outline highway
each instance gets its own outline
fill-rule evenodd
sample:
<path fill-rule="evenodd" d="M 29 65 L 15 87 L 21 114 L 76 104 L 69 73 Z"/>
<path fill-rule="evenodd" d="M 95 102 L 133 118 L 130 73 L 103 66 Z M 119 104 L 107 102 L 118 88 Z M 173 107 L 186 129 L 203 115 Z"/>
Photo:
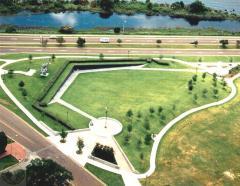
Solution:
<path fill-rule="evenodd" d="M 240 39 L 240 37 L 236 37 L 198 36 L 157 36 L 123 35 L 114 35 L 108 36 L 110 40 L 110 44 L 116 44 L 116 40 L 119 38 L 123 39 L 122 47 L 112 47 L 112 48 L 108 46 L 104 47 L 104 43 L 100 46 L 99 38 L 107 36 L 88 35 L 81 35 L 81 37 L 85 38 L 87 44 L 91 44 L 91 46 L 80 48 L 73 46 L 59 47 L 56 43 L 55 39 L 49 39 L 49 44 L 53 44 L 46 47 L 40 46 L 41 35 L 8 35 L 0 34 L 0 54 L 13 53 L 46 53 L 85 54 L 95 54 L 97 55 L 101 53 L 111 55 L 186 55 L 190 56 L 195 55 L 195 56 L 208 55 L 240 55 L 240 49 L 218 49 L 217 47 L 214 49 L 209 49 L 191 48 L 192 46 L 188 43 L 198 40 L 199 44 L 205 45 L 212 45 L 219 46 L 219 40 L 224 39 L 228 39 L 232 46 L 236 45 L 236 41 Z M 66 41 L 65 45 L 68 44 L 76 44 L 77 36 L 70 36 L 68 35 L 64 37 Z M 157 48 L 156 45 L 156 40 L 161 38 L 162 42 L 161 47 Z M 174 45 L 189 45 L 189 48 L 174 47 Z M 147 48 L 143 45 L 147 45 L 146 44 L 155 46 L 152 48 Z M 164 44 L 173 46 L 172 48 L 164 48 Z M 44 35 L 43 38 L 49 38 L 49 35 Z M 124 46 L 124 44 L 128 44 L 128 47 Z M 98 44 L 98 45 L 94 46 L 94 44 Z"/>
<path fill-rule="evenodd" d="M 100 43 L 99 41 L 101 37 L 107 37 L 110 39 L 110 43 L 116 43 L 117 39 L 122 39 L 122 43 L 131 44 L 156 44 L 156 40 L 158 39 L 162 40 L 162 44 L 188 44 L 196 40 L 201 44 L 219 45 L 219 41 L 222 39 L 228 39 L 230 44 L 236 44 L 236 40 L 240 40 L 240 37 L 236 37 L 210 36 L 165 36 L 135 35 L 111 35 L 107 36 L 95 35 L 84 35 L 72 36 L 66 35 L 64 36 L 63 36 L 67 44 L 68 43 L 76 43 L 78 36 L 84 38 L 85 38 L 87 44 L 96 43 Z M 48 39 L 49 43 L 55 43 L 57 42 L 53 39 L 49 39 L 49 35 L 0 35 L 0 43 L 11 43 L 15 44 L 20 43 L 32 43 L 39 44 L 41 39 L 41 38 Z"/>
<path fill-rule="evenodd" d="M 4 131 L 9 137 L 26 147 L 28 150 L 42 158 L 48 158 L 52 159 L 60 164 L 73 173 L 74 180 L 73 183 L 76 186 L 101 186 L 102 184 L 94 177 L 81 167 L 75 162 L 61 152 L 55 147 L 42 135 L 30 126 L 23 120 L 13 113 L 7 109 L 0 105 L 0 130 Z"/>

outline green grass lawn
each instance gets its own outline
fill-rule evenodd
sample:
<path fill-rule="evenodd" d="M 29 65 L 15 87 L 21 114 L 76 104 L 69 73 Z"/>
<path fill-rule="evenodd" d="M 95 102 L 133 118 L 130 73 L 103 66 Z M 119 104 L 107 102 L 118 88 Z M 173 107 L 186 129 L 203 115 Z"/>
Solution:
<path fill-rule="evenodd" d="M 181 113 L 191 108 L 211 102 L 217 101 L 217 99 L 213 98 L 212 87 L 212 77 L 209 75 L 204 83 L 199 77 L 192 94 L 189 94 L 187 87 L 188 80 L 190 80 L 194 74 L 190 73 L 162 72 L 150 71 L 123 70 L 119 71 L 103 72 L 96 73 L 80 74 L 63 96 L 63 99 L 84 111 L 96 117 L 104 116 L 104 109 L 107 105 L 109 109 L 109 116 L 118 119 L 123 125 L 123 132 L 116 138 L 137 170 L 142 171 L 148 167 L 148 163 L 151 147 L 151 145 L 142 144 L 139 150 L 136 146 L 138 140 L 144 142 L 144 138 L 147 133 L 158 133 L 166 123 Z M 130 135 L 130 144 L 124 145 L 124 140 L 125 136 L 129 135 L 127 129 L 127 125 L 132 123 L 133 130 Z M 222 89 L 220 84 L 218 84 L 219 98 L 220 99 L 226 96 L 228 92 Z M 131 108 L 134 114 L 132 119 L 126 118 L 126 112 Z M 203 99 L 202 92 L 203 88 L 207 88 L 209 92 L 207 97 Z M 144 128 L 145 120 L 149 120 L 150 126 L 149 131 Z M 161 114 L 157 114 L 157 110 L 159 106 L 162 106 L 164 110 Z M 197 103 L 194 101 L 193 97 L 194 93 L 198 95 Z M 155 112 L 150 115 L 149 108 L 154 107 Z M 140 160 L 140 153 L 144 154 L 144 160 Z M 141 117 L 137 117 L 138 113 L 141 113 Z"/>
<path fill-rule="evenodd" d="M 166 136 L 163 140 L 158 151 L 157 162 L 157 168 L 155 172 L 147 181 L 147 185 L 152 186 L 159 186 L 172 185 L 170 186 L 187 185 L 217 185 L 222 186 L 226 185 L 231 186 L 240 186 L 240 138 L 239 134 L 240 130 L 240 119 L 239 115 L 240 109 L 240 95 L 238 94 L 233 100 L 226 104 L 199 112 L 188 117 L 176 125 Z M 240 80 L 237 80 L 238 92 L 240 92 Z M 229 172 L 234 176 L 231 178 L 223 173 Z M 145 183 L 144 179 L 141 183 Z"/>
<path fill-rule="evenodd" d="M 171 61 L 167 61 L 161 60 L 161 62 L 167 63 L 170 65 L 162 65 L 158 63 L 154 62 L 148 63 L 145 65 L 145 68 L 166 68 L 181 69 L 186 69 L 191 67 L 181 64 Z"/>
<path fill-rule="evenodd" d="M 99 168 L 94 166 L 90 164 L 86 164 L 85 167 L 88 170 L 95 175 L 106 184 L 108 185 L 106 186 L 124 186 L 124 183 L 122 179 L 121 175 L 116 174 Z"/>
<path fill-rule="evenodd" d="M 5 169 L 6 168 L 11 166 L 19 162 L 18 161 L 18 160 L 13 157 L 14 156 L 9 155 L 1 159 L 0 160 L 0 171 Z"/>

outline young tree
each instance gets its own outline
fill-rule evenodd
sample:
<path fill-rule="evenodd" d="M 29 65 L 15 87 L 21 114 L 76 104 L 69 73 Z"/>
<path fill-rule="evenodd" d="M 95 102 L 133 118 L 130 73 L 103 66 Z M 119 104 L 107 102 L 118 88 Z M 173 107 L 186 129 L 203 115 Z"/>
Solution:
<path fill-rule="evenodd" d="M 156 40 L 157 46 L 158 48 L 162 42 L 162 40 L 158 39 Z"/>
<path fill-rule="evenodd" d="M 85 46 L 86 40 L 84 38 L 78 37 L 77 42 L 78 47 L 84 47 Z"/>
<path fill-rule="evenodd" d="M 142 153 L 140 153 L 140 158 L 143 162 L 144 158 L 144 154 Z"/>
<path fill-rule="evenodd" d="M 8 71 L 8 77 L 11 78 L 13 77 L 14 72 L 15 71 L 11 69 L 9 70 Z M 4 77 L 4 76 L 3 75 L 3 77 Z"/>
<path fill-rule="evenodd" d="M 78 137 L 77 145 L 78 149 L 76 153 L 78 154 L 82 154 L 82 150 L 84 146 L 84 142 L 83 139 L 79 138 Z"/>
<path fill-rule="evenodd" d="M 193 75 L 192 78 L 193 82 L 196 83 L 197 79 L 197 75 Z"/>
<path fill-rule="evenodd" d="M 227 46 L 229 43 L 229 41 L 227 40 L 220 40 L 219 43 L 220 43 L 222 48 L 227 48 Z"/>
<path fill-rule="evenodd" d="M 227 84 L 225 80 L 224 79 L 222 85 L 224 90 L 226 90 L 226 88 Z"/>
<path fill-rule="evenodd" d="M 207 75 L 207 73 L 205 71 L 202 75 L 202 79 L 204 82 Z"/>
<path fill-rule="evenodd" d="M 194 102 L 197 103 L 198 95 L 196 94 L 194 94 L 193 99 L 194 97 Z"/>
<path fill-rule="evenodd" d="M 189 84 L 191 85 L 188 85 L 188 89 L 190 94 L 191 94 L 193 89 L 193 85 Z"/>
<path fill-rule="evenodd" d="M 137 149 L 140 149 L 142 144 L 142 140 L 140 139 L 137 140 L 137 146 L 136 144 Z"/>
<path fill-rule="evenodd" d="M 124 138 L 124 145 L 128 145 L 130 141 L 130 136 L 128 135 L 127 134 Z"/>
<path fill-rule="evenodd" d="M 123 39 L 118 38 L 120 39 L 117 39 L 118 46 L 121 46 L 122 40 Z"/>
<path fill-rule="evenodd" d="M 147 145 L 150 145 L 152 138 L 151 139 L 151 134 L 146 134 L 144 139 L 144 143 Z"/>
<path fill-rule="evenodd" d="M 162 105 L 161 107 L 160 105 L 158 108 L 158 114 L 160 115 L 162 113 L 163 109 Z"/>
<path fill-rule="evenodd" d="M 155 110 L 152 106 L 151 108 L 150 106 L 149 111 L 152 117 L 153 113 L 154 115 Z"/>
<path fill-rule="evenodd" d="M 133 114 L 132 110 L 130 109 L 126 112 L 126 116 L 129 118 L 132 118 Z"/>
<path fill-rule="evenodd" d="M 104 58 L 104 54 L 102 53 L 99 54 L 99 58 L 102 62 Z"/>
<path fill-rule="evenodd" d="M 203 89 L 202 93 L 203 97 L 205 97 L 206 99 L 208 91 L 205 87 L 205 89 Z"/>
<path fill-rule="evenodd" d="M 142 113 L 139 111 L 138 110 L 137 117 L 137 118 L 141 118 L 142 117 Z"/>
<path fill-rule="evenodd" d="M 196 48 L 198 45 L 198 41 L 196 40 L 192 42 L 189 44 L 193 44 Z"/>
<path fill-rule="evenodd" d="M 218 96 L 218 89 L 213 89 L 214 97 L 217 98 Z"/>
<path fill-rule="evenodd" d="M 54 62 L 56 57 L 55 54 L 52 54 L 51 57 L 52 62 Z"/>
<path fill-rule="evenodd" d="M 145 117 L 144 126 L 146 130 L 150 130 L 150 124 L 148 119 L 146 118 Z"/>
<path fill-rule="evenodd" d="M 65 140 L 68 134 L 63 128 L 60 134 L 61 138 L 60 142 L 63 143 L 65 143 L 67 141 Z"/>
<path fill-rule="evenodd" d="M 132 125 L 130 123 L 127 127 L 128 132 L 131 133 L 132 129 Z"/>
<path fill-rule="evenodd" d="M 26 89 L 22 89 L 22 95 L 24 98 L 25 100 L 28 94 Z"/>
<path fill-rule="evenodd" d="M 68 186 L 70 181 L 74 180 L 73 179 L 72 173 L 67 170 L 62 166 L 58 164 L 54 161 L 50 159 L 42 159 L 36 158 L 38 159 L 31 160 L 30 164 L 26 167 L 26 178 L 27 184 L 25 185 L 44 186 Z"/>
<path fill-rule="evenodd" d="M 240 48 L 240 40 L 237 40 L 236 43 L 236 48 Z"/>
<path fill-rule="evenodd" d="M 18 85 L 21 90 L 25 85 L 26 84 L 22 81 L 20 81 Z"/>
<path fill-rule="evenodd" d="M 62 44 L 65 43 L 65 38 L 64 40 L 63 36 L 60 36 L 56 38 L 56 41 L 59 45 L 60 46 L 64 45 Z"/>
<path fill-rule="evenodd" d="M 30 64 L 32 62 L 32 58 L 33 58 L 32 54 L 29 54 L 28 59 Z"/>
<path fill-rule="evenodd" d="M 0 134 L 0 155 L 5 152 L 5 151 L 7 144 L 7 137 L 5 133 L 1 131 Z"/>

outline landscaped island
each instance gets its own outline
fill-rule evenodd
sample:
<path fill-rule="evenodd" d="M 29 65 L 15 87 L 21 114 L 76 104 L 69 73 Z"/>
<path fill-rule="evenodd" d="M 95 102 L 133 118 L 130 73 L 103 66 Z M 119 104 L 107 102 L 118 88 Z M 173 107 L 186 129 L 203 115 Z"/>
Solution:
<path fill-rule="evenodd" d="M 33 12 L 53 12 L 76 11 L 84 11 L 99 12 L 104 17 L 109 17 L 113 12 L 121 14 L 132 15 L 138 13 L 143 13 L 149 16 L 154 15 L 168 15 L 172 17 L 176 17 L 185 18 L 194 24 L 196 22 L 203 20 L 240 20 L 240 16 L 234 12 L 229 12 L 220 10 L 216 10 L 205 6 L 202 2 L 197 0 L 190 4 L 185 4 L 181 1 L 170 4 L 163 4 L 153 3 L 149 0 L 146 0 L 146 2 L 130 1 L 108 0 L 104 0 L 96 1 L 98 0 L 90 1 L 86 0 L 70 2 L 66 1 L 42 1 L 40 2 L 36 0 L 32 1 L 23 1 L 25 2 L 17 1 L 3 1 L 0 5 L 0 14 L 11 14 L 26 10 Z"/>

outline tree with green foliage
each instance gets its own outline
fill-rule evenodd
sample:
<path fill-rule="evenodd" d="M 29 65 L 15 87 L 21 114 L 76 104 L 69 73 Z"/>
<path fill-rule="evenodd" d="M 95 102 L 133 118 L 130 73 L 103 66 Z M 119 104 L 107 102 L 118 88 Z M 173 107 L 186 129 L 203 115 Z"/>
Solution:
<path fill-rule="evenodd" d="M 145 118 L 144 123 L 144 127 L 146 130 L 150 130 L 150 123 L 148 119 L 149 118 Z"/>
<path fill-rule="evenodd" d="M 99 54 L 99 58 L 102 62 L 104 59 L 104 54 L 102 53 Z"/>
<path fill-rule="evenodd" d="M 142 113 L 139 111 L 138 110 L 137 117 L 138 118 L 140 119 L 142 117 Z"/>
<path fill-rule="evenodd" d="M 8 33 L 16 33 L 17 31 L 16 27 L 12 25 L 10 25 L 6 27 L 5 32 Z"/>
<path fill-rule="evenodd" d="M 128 145 L 130 142 L 130 136 L 128 135 L 127 134 L 124 138 L 124 145 Z"/>
<path fill-rule="evenodd" d="M 194 94 L 193 98 L 195 103 L 197 103 L 198 95 L 196 94 Z"/>
<path fill-rule="evenodd" d="M 205 99 L 207 96 L 208 91 L 205 87 L 205 89 L 204 90 L 203 88 L 202 95 Z"/>
<path fill-rule="evenodd" d="M 4 153 L 7 145 L 7 138 L 6 134 L 2 131 L 0 133 L 0 154 Z"/>
<path fill-rule="evenodd" d="M 112 0 L 99 0 L 99 5 L 101 9 L 107 12 L 109 12 L 113 9 L 114 5 L 114 1 Z"/>
<path fill-rule="evenodd" d="M 18 85 L 21 90 L 25 85 L 24 81 L 21 80 Z"/>
<path fill-rule="evenodd" d="M 26 89 L 22 89 L 22 95 L 24 98 L 25 100 L 28 94 Z"/>
<path fill-rule="evenodd" d="M 50 159 L 41 159 L 37 158 L 33 160 L 32 159 L 30 163 L 26 168 L 26 180 L 27 184 L 25 185 L 44 186 L 69 186 L 70 184 L 69 182 L 73 180 L 73 178 L 72 173 L 67 170 L 62 166 L 58 164 L 54 161 Z"/>
<path fill-rule="evenodd" d="M 15 70 L 11 69 L 9 70 L 8 71 L 8 77 L 11 78 L 13 77 L 14 71 Z M 4 76 L 3 75 L 3 77 L 4 77 Z"/>
<path fill-rule="evenodd" d="M 131 133 L 132 129 L 132 125 L 130 123 L 127 127 L 128 132 Z"/>
<path fill-rule="evenodd" d="M 150 145 L 152 138 L 151 137 L 151 133 L 150 135 L 149 133 L 145 135 L 144 142 L 146 145 Z"/>
<path fill-rule="evenodd" d="M 77 145 L 78 149 L 76 153 L 78 154 L 82 154 L 82 150 L 85 145 L 84 146 L 84 142 L 82 138 L 78 138 Z"/>
<path fill-rule="evenodd" d="M 59 36 L 56 38 L 56 41 L 59 45 L 60 46 L 64 45 L 62 44 L 65 43 L 65 38 L 64 40 L 63 36 Z"/>
<path fill-rule="evenodd" d="M 205 81 L 205 79 L 207 75 L 207 73 L 205 71 L 202 75 L 202 81 Z"/>
<path fill-rule="evenodd" d="M 214 88 L 216 89 L 213 89 L 214 97 L 217 98 L 218 96 L 218 89 Z"/>
<path fill-rule="evenodd" d="M 67 141 L 65 140 L 68 134 L 63 128 L 60 134 L 61 138 L 60 142 L 63 143 L 65 143 Z"/>
<path fill-rule="evenodd" d="M 133 114 L 133 112 L 130 108 L 126 113 L 126 115 L 128 118 L 132 118 Z"/>
<path fill-rule="evenodd" d="M 222 85 L 224 90 L 226 90 L 226 88 L 227 84 L 225 80 L 224 79 Z"/>
<path fill-rule="evenodd" d="M 84 47 L 86 42 L 85 38 L 78 37 L 77 42 L 78 47 Z"/>
<path fill-rule="evenodd" d="M 151 108 L 150 106 L 149 111 L 151 115 L 152 116 L 155 112 L 155 110 L 152 106 Z"/>
<path fill-rule="evenodd" d="M 121 32 L 121 28 L 120 27 L 116 27 L 115 26 L 114 31 L 115 34 L 119 34 Z"/>
<path fill-rule="evenodd" d="M 139 139 L 138 138 L 137 143 L 136 145 L 137 149 L 141 149 L 142 141 L 143 140 Z"/>
<path fill-rule="evenodd" d="M 157 45 L 158 48 L 162 42 L 162 40 L 161 39 L 157 39 L 156 41 Z M 161 58 L 160 57 L 160 59 L 161 59 Z"/>
<path fill-rule="evenodd" d="M 229 43 L 229 41 L 227 40 L 220 40 L 219 43 L 220 43 L 222 48 L 227 48 L 227 46 Z"/>
<path fill-rule="evenodd" d="M 158 114 L 160 115 L 163 111 L 163 107 L 161 106 L 159 106 L 158 109 Z"/>
<path fill-rule="evenodd" d="M 193 88 L 194 88 L 192 84 L 189 84 L 188 87 L 189 93 L 191 94 L 193 90 Z"/>
<path fill-rule="evenodd" d="M 29 62 L 30 63 L 31 63 L 33 58 L 32 54 L 29 54 L 28 58 Z"/>
<path fill-rule="evenodd" d="M 197 0 L 195 1 L 189 5 L 189 12 L 194 13 L 196 14 L 205 12 L 207 9 L 206 7 L 201 1 Z"/>
<path fill-rule="evenodd" d="M 192 76 L 192 79 L 195 84 L 197 80 L 197 75 L 196 74 Z"/>
<path fill-rule="evenodd" d="M 122 40 L 123 39 L 118 38 L 120 39 L 117 39 L 118 46 L 121 46 Z"/>
<path fill-rule="evenodd" d="M 56 58 L 55 54 L 52 54 L 51 57 L 52 62 L 54 62 Z"/>
<path fill-rule="evenodd" d="M 143 162 L 144 158 L 144 154 L 142 153 L 140 153 L 140 158 Z"/>

